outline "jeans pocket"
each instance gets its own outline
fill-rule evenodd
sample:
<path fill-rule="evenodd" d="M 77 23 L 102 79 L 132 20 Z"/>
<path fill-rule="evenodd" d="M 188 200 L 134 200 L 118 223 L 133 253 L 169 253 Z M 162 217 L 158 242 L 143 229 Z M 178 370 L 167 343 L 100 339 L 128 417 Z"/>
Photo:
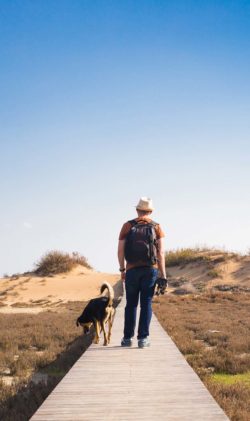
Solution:
<path fill-rule="evenodd" d="M 151 288 L 151 287 L 155 286 L 156 280 L 158 276 L 158 270 L 154 268 L 150 268 L 149 272 L 147 274 L 147 278 L 145 279 L 147 286 Z"/>
<path fill-rule="evenodd" d="M 151 269 L 152 279 L 154 279 L 155 282 L 158 276 L 158 269 L 154 268 Z"/>

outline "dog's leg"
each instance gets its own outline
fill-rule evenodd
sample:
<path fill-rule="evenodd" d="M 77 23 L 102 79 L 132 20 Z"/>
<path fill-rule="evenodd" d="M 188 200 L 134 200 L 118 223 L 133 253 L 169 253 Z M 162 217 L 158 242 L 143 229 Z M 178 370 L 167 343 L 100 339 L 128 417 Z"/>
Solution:
<path fill-rule="evenodd" d="M 96 319 L 94 322 L 95 334 L 94 343 L 97 344 L 99 343 L 100 333 L 100 328 L 99 323 Z"/>
<path fill-rule="evenodd" d="M 108 319 L 108 343 L 110 343 L 111 335 L 112 328 L 114 320 L 115 312 L 115 311 L 113 308 Z"/>
<path fill-rule="evenodd" d="M 103 344 L 104 346 L 108 345 L 108 340 L 105 328 L 105 321 L 102 320 L 101 323 L 101 327 L 103 331 L 104 337 L 104 344 Z"/>
<path fill-rule="evenodd" d="M 110 343 L 111 335 L 111 331 L 113 322 L 112 320 L 112 316 L 110 316 L 108 320 L 108 343 Z"/>

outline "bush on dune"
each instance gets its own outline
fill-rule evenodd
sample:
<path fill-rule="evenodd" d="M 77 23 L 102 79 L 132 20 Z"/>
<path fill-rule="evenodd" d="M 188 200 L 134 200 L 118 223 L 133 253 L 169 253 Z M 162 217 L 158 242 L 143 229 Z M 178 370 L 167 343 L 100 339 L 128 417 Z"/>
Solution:
<path fill-rule="evenodd" d="M 167 267 L 176 266 L 183 266 L 190 263 L 201 262 L 214 263 L 218 263 L 223 262 L 230 258 L 238 258 L 241 256 L 236 253 L 218 249 L 214 248 L 202 247 L 195 247 L 193 248 L 181 248 L 174 250 L 170 250 L 165 253 L 165 259 Z"/>
<path fill-rule="evenodd" d="M 204 249 L 196 248 L 179 248 L 181 249 L 167 251 L 165 255 L 166 266 L 169 267 L 173 266 L 184 265 L 192 262 L 203 261 L 208 261 L 209 259 L 210 258 L 206 255 L 201 253 L 207 250 Z"/>
<path fill-rule="evenodd" d="M 36 265 L 35 273 L 39 275 L 45 276 L 50 275 L 68 272 L 78 265 L 81 265 L 87 268 L 91 269 L 91 267 L 87 261 L 85 257 L 76 252 L 74 252 L 71 254 L 55 250 L 47 253 L 41 258 Z"/>

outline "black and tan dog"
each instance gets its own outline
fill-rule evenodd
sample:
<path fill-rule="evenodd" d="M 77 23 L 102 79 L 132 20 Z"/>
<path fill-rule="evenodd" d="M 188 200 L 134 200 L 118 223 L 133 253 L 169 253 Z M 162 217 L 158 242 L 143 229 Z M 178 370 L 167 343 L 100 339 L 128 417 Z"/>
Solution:
<path fill-rule="evenodd" d="M 108 345 L 110 341 L 111 336 L 111 332 L 115 311 L 114 306 L 113 308 L 114 291 L 112 287 L 108 282 L 104 282 L 100 289 L 101 295 L 107 288 L 108 296 L 101 296 L 90 300 L 89 302 L 76 322 L 77 326 L 81 325 L 83 328 L 83 333 L 88 334 L 92 325 L 94 325 L 95 331 L 95 336 L 94 343 L 99 343 L 100 334 L 103 330 L 104 338 L 104 345 Z M 105 329 L 105 324 L 108 323 L 108 335 Z"/>

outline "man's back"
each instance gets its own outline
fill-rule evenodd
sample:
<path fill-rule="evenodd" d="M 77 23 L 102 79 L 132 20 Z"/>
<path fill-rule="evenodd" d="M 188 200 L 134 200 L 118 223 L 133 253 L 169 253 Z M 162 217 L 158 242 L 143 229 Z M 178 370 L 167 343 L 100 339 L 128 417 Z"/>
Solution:
<path fill-rule="evenodd" d="M 144 216 L 140 216 L 134 219 L 123 224 L 119 237 L 119 240 L 123 240 L 127 241 L 132 228 L 135 225 L 142 225 L 146 226 L 150 224 L 151 225 L 153 225 L 153 229 L 155 232 L 155 240 L 158 241 L 159 239 L 164 237 L 164 233 L 159 223 L 153 221 L 149 216 L 145 215 Z M 127 260 L 126 269 L 127 270 L 128 270 L 134 267 L 147 266 L 149 265 L 153 267 L 157 267 L 157 262 L 151 263 L 150 265 L 148 260 L 137 259 L 139 260 L 137 262 L 136 259 L 130 259 L 134 261 L 131 261 Z M 125 249 L 126 251 L 126 247 L 125 245 Z"/>

